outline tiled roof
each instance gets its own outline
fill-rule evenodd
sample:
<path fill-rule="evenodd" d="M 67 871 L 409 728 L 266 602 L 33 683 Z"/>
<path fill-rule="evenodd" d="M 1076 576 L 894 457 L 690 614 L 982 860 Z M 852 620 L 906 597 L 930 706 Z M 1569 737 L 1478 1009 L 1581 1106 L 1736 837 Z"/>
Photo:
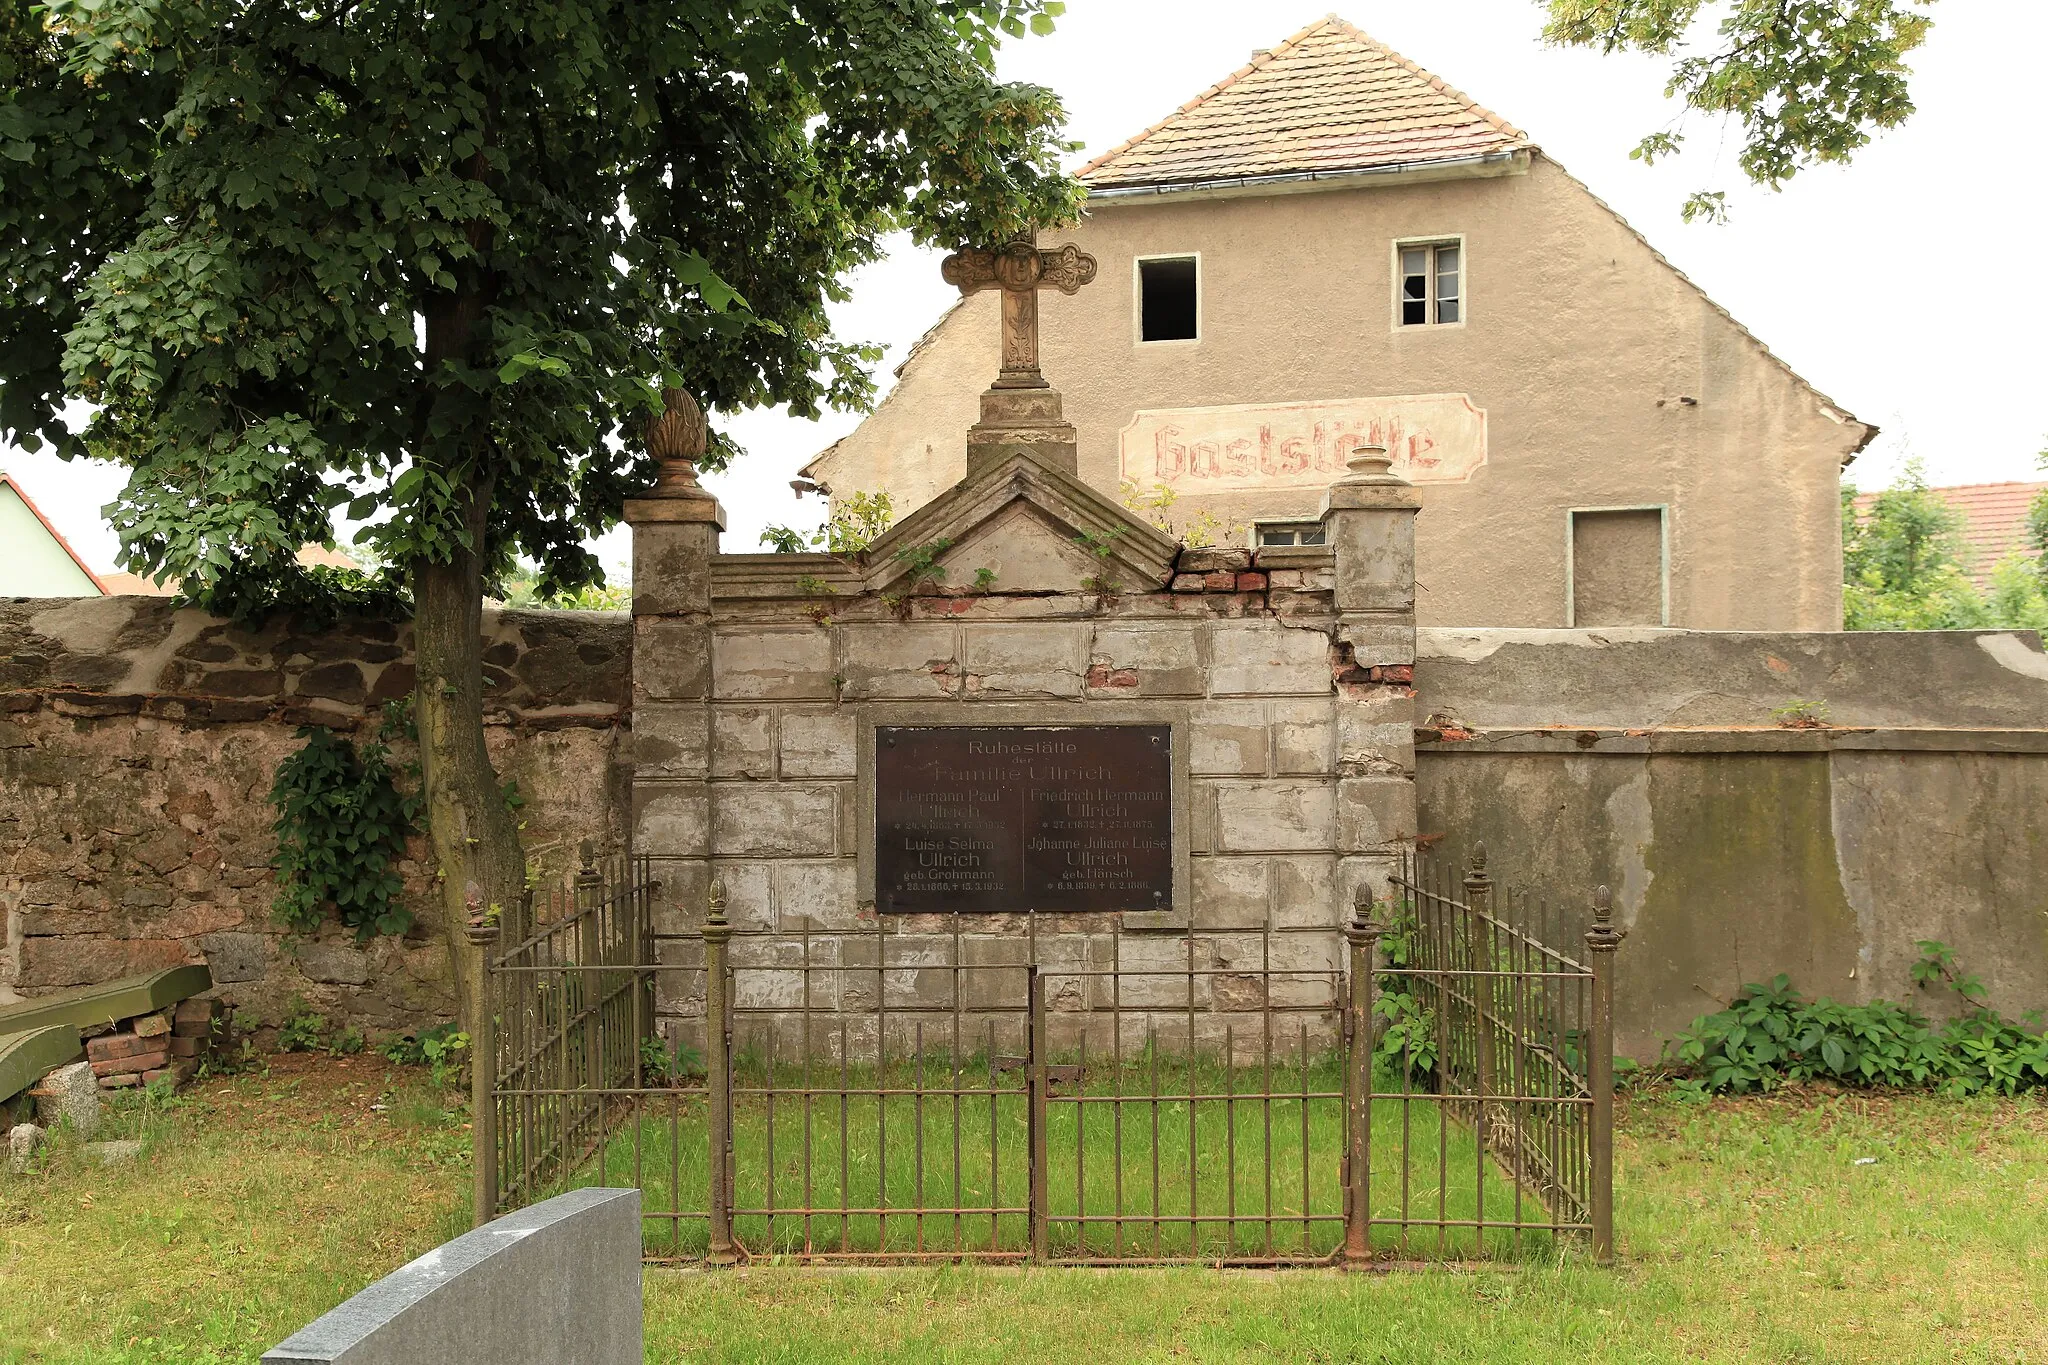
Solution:
<path fill-rule="evenodd" d="M 1329 173 L 1468 159 L 1531 146 L 1524 133 L 1333 14 L 1297 33 L 1183 105 L 1178 111 L 1080 168 L 1079 176 L 1094 191 L 1261 177 Z"/>
<path fill-rule="evenodd" d="M 1985 484 L 1938 487 L 1928 490 L 1965 515 L 1963 538 L 1969 550 L 1968 575 L 1982 588 L 1999 561 L 2015 551 L 2028 551 L 2025 535 L 2028 512 L 2035 498 L 2048 491 L 2048 482 L 2002 482 Z M 1859 515 L 1866 512 L 1879 494 L 1872 492 L 1860 494 L 1854 502 Z"/>

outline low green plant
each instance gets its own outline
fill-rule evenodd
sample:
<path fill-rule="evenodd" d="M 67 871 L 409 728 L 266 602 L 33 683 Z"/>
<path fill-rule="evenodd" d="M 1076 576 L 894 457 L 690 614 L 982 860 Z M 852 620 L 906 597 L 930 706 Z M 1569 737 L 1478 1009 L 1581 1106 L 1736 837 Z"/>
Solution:
<path fill-rule="evenodd" d="M 1775 723 L 1782 728 L 1821 728 L 1827 726 L 1829 713 L 1828 703 L 1824 700 L 1795 699 L 1785 705 L 1771 709 L 1770 713 Z"/>
<path fill-rule="evenodd" d="M 646 1036 L 640 1042 L 640 1055 L 643 1074 L 649 1084 L 660 1086 L 675 1085 L 690 1080 L 702 1078 L 706 1073 L 705 1059 L 699 1050 L 687 1044 L 678 1044 L 672 1049 L 658 1036 Z"/>
<path fill-rule="evenodd" d="M 323 726 L 303 726 L 295 733 L 305 744 L 279 765 L 270 795 L 277 846 L 272 862 L 279 883 L 273 913 L 294 931 L 315 932 L 330 903 L 360 942 L 381 934 L 402 934 L 414 920 L 400 902 L 402 883 L 396 868 L 420 809 L 417 783 L 410 793 L 399 790 L 390 768 L 390 742 L 411 728 L 410 707 L 395 702 L 387 706 L 377 740 L 361 748 Z"/>
<path fill-rule="evenodd" d="M 938 564 L 938 559 L 953 543 L 950 539 L 942 538 L 925 543 L 902 548 L 896 551 L 894 559 L 906 569 L 904 581 L 906 592 L 914 593 L 922 583 L 942 584 L 944 577 L 944 567 Z"/>
<path fill-rule="evenodd" d="M 833 507 L 825 523 L 815 531 L 807 533 L 790 527 L 770 526 L 763 531 L 759 541 L 776 553 L 798 553 L 813 549 L 840 556 L 856 556 L 864 552 L 887 531 L 894 518 L 892 498 L 885 490 L 872 493 L 856 492 L 839 500 Z"/>
<path fill-rule="evenodd" d="M 1121 590 L 1121 584 L 1110 571 L 1110 563 L 1113 557 L 1115 543 L 1125 532 L 1125 527 L 1117 526 L 1102 532 L 1082 531 L 1074 540 L 1097 560 L 1098 571 L 1081 579 L 1081 588 L 1098 596 L 1097 607 L 1106 605 L 1116 599 Z"/>
<path fill-rule="evenodd" d="M 325 1039 L 327 1021 L 324 1015 L 313 1012 L 303 999 L 294 996 L 279 1027 L 278 1046 L 281 1052 L 310 1052 L 322 1050 Z"/>
<path fill-rule="evenodd" d="M 1967 1006 L 1960 1016 L 1938 1026 L 1907 1006 L 1880 999 L 1864 1005 L 1844 1005 L 1825 998 L 1804 1000 L 1782 972 L 1767 983 L 1747 985 L 1727 1009 L 1698 1019 L 1674 1039 L 1667 1053 L 1681 1075 L 1681 1089 L 1702 1093 L 1766 1092 L 1787 1083 L 1821 1079 L 1849 1086 L 1934 1089 L 1954 1096 L 1989 1091 L 2009 1095 L 2048 1083 L 2048 1034 L 2009 1021 L 1984 1004 L 1985 991 L 1976 977 L 1960 972 L 1947 945 L 1930 940 L 1919 943 L 1922 953 L 1912 972 L 1921 988 L 1947 988 Z"/>
<path fill-rule="evenodd" d="M 349 1056 L 361 1054 L 366 1049 L 366 1036 L 360 1027 L 350 1026 L 335 1032 L 327 1041 L 326 1049 L 331 1056 Z"/>
<path fill-rule="evenodd" d="M 998 576 L 996 569 L 984 566 L 976 569 L 971 589 L 978 594 L 986 594 L 992 591 Z"/>
<path fill-rule="evenodd" d="M 1381 1065 L 1398 1073 L 1405 1066 L 1409 1081 L 1418 1082 L 1434 1079 L 1438 1055 L 1435 1010 L 1422 1004 L 1413 991 L 1413 978 L 1404 973 L 1415 962 L 1418 921 L 1409 902 L 1399 902 L 1380 938 L 1380 955 L 1386 970 L 1377 977 L 1374 1002 L 1375 1054 Z"/>
<path fill-rule="evenodd" d="M 470 1043 L 469 1035 L 451 1021 L 417 1033 L 410 1033 L 388 1040 L 379 1050 L 386 1059 L 398 1064 L 427 1066 L 436 1085 L 446 1085 L 459 1075 Z"/>

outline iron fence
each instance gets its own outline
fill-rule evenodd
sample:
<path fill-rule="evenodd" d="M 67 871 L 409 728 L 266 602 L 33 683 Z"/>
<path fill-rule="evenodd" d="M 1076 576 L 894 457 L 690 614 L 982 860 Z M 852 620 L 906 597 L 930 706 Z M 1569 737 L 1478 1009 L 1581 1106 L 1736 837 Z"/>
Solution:
<path fill-rule="evenodd" d="M 825 931 L 735 935 L 715 884 L 700 931 L 656 934 L 645 864 L 585 870 L 565 904 L 490 960 L 480 1145 L 479 1216 L 579 1183 L 631 1183 L 642 1189 L 649 1259 L 724 1264 L 760 1256 L 824 1262 L 950 1260 L 1271 1265 L 1510 1255 L 1578 1234 L 1610 1253 L 1611 933 L 1599 919 L 1582 954 L 1560 951 L 1535 904 L 1495 889 L 1481 862 L 1461 879 L 1424 859 L 1408 860 L 1381 905 L 1362 904 L 1335 949 L 1327 930 L 1123 931 L 1112 916 L 870 915 Z"/>

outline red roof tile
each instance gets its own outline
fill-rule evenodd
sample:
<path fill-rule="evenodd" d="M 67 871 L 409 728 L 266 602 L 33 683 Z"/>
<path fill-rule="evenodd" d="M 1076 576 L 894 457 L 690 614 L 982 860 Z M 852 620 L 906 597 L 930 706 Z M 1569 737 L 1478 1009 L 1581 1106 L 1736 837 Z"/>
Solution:
<path fill-rule="evenodd" d="M 1384 168 L 1399 165 L 1463 160 L 1531 146 L 1524 133 L 1333 14 L 1297 33 L 1183 105 L 1178 111 L 1080 168 L 1080 177 L 1093 190 Z"/>
<path fill-rule="evenodd" d="M 1964 514 L 1966 521 L 1962 535 L 1968 551 L 1967 573 L 1980 588 L 1988 584 L 1992 568 L 2014 551 L 2028 551 L 2025 535 L 2028 512 L 2035 498 L 2048 491 L 2048 482 L 2004 482 L 1983 484 L 1937 487 L 1927 490 Z M 1860 493 L 1854 503 L 1859 514 L 1866 512 L 1879 493 Z"/>

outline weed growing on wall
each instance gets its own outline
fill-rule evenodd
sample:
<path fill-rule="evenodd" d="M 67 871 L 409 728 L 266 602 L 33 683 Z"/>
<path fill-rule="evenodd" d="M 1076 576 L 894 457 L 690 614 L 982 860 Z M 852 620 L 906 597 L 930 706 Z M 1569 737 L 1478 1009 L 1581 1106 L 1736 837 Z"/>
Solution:
<path fill-rule="evenodd" d="M 405 794 L 395 785 L 389 762 L 389 742 L 411 728 L 410 707 L 396 702 L 387 707 L 377 741 L 358 750 L 351 741 L 322 726 L 303 726 L 295 733 L 305 744 L 279 766 L 269 799 L 278 812 L 273 828 L 278 842 L 272 865 L 279 878 L 273 913 L 296 932 L 314 933 L 331 903 L 359 940 L 406 931 L 414 917 L 400 904 L 401 882 L 396 867 L 421 806 L 417 790 Z"/>
<path fill-rule="evenodd" d="M 1726 1010 L 1699 1018 L 1674 1040 L 1668 1052 L 1682 1074 L 1680 1086 L 1696 1093 L 1743 1093 L 1767 1091 L 1786 1083 L 1818 1079 L 1859 1087 L 1928 1088 L 1956 1096 L 1987 1091 L 2009 1095 L 2048 1083 L 2048 1040 L 2038 1016 L 2030 1016 L 2027 1027 L 2009 1021 L 1985 1003 L 1985 989 L 1975 976 L 1961 972 L 1946 944 L 1923 940 L 1912 976 L 1923 989 L 1950 989 L 1968 1006 L 1964 1014 L 1939 1027 L 1909 1008 L 1883 999 L 1866 1005 L 1844 1005 L 1822 998 L 1807 1002 L 1781 973 L 1767 983 L 1747 985 Z"/>

